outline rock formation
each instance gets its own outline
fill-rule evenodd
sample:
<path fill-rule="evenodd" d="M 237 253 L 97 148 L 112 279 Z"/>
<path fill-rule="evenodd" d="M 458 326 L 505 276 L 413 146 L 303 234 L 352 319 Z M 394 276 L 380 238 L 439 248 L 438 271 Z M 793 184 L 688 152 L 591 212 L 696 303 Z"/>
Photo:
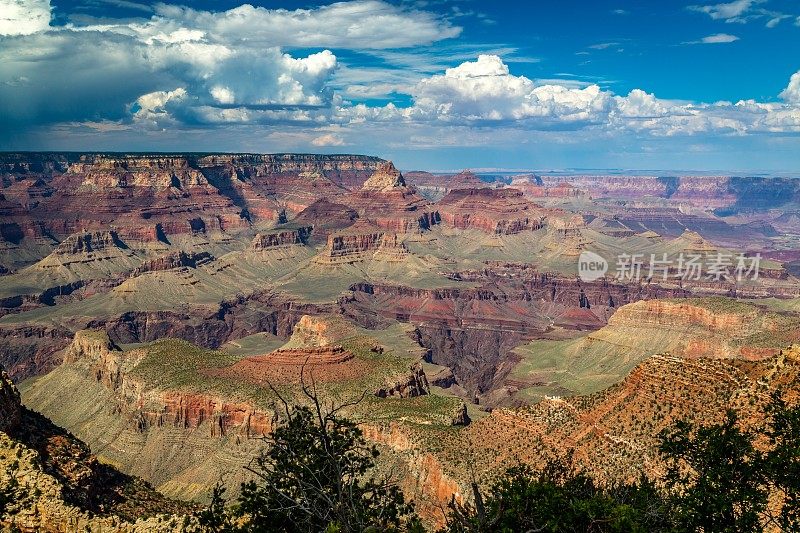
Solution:
<path fill-rule="evenodd" d="M 127 245 L 120 239 L 116 231 L 107 231 L 85 232 L 71 235 L 61 243 L 59 245 L 53 253 L 57 255 L 82 254 L 88 254 L 112 248 L 119 248 L 126 249 Z"/>
<path fill-rule="evenodd" d="M 470 424 L 471 420 L 469 416 L 467 410 L 467 404 L 463 402 L 454 410 L 453 417 L 450 423 L 454 426 L 465 426 Z"/>
<path fill-rule="evenodd" d="M 452 191 L 437 204 L 443 223 L 461 229 L 468 229 L 472 228 L 494 234 L 512 234 L 527 230 L 541 229 L 545 223 L 543 211 L 523 198 L 522 192 L 514 189 L 499 189 L 482 188 L 478 189 L 460 189 Z"/>
<path fill-rule="evenodd" d="M 408 373 L 395 377 L 383 386 L 374 391 L 374 395 L 381 398 L 391 397 L 404 398 L 410 398 L 423 395 L 430 393 L 429 385 L 425 374 L 420 364 L 416 364 L 410 368 Z"/>
<path fill-rule="evenodd" d="M 433 206 L 412 188 L 406 185 L 401 173 L 390 162 L 381 165 L 360 190 L 340 199 L 356 210 L 361 218 L 380 228 L 401 233 L 422 231 L 439 222 L 440 216 Z"/>
<path fill-rule="evenodd" d="M 17 429 L 20 423 L 22 410 L 19 393 L 4 368 L 0 367 L 0 432 L 11 433 Z"/>
<path fill-rule="evenodd" d="M 175 268 L 196 268 L 204 264 L 214 261 L 214 256 L 208 252 L 193 252 L 177 251 L 146 261 L 131 272 L 130 277 L 134 277 L 147 272 L 152 272 L 169 270 Z"/>
<path fill-rule="evenodd" d="M 338 231 L 328 236 L 326 245 L 322 252 L 314 259 L 321 264 L 334 264 L 351 263 L 370 258 L 377 252 L 381 251 L 391 258 L 402 252 L 403 245 L 396 234 L 391 234 L 372 224 L 360 220 L 357 223 L 343 230 Z"/>
<path fill-rule="evenodd" d="M 251 249 L 257 251 L 295 245 L 303 245 L 307 243 L 312 233 L 312 226 L 303 226 L 295 229 L 276 229 L 269 232 L 261 233 L 257 234 L 251 243 Z"/>

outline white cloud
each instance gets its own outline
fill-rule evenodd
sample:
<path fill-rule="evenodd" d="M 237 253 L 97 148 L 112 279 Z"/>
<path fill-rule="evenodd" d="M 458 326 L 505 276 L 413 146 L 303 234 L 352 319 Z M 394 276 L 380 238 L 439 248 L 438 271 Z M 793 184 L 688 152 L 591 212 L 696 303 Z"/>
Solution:
<path fill-rule="evenodd" d="M 199 28 L 210 32 L 227 42 L 235 42 L 244 39 L 268 46 L 317 47 L 333 47 L 367 49 L 400 48 L 430 43 L 458 36 L 462 32 L 460 28 L 438 18 L 430 12 L 404 9 L 379 0 L 358 0 L 349 2 L 339 2 L 313 9 L 286 10 L 257 7 L 247 4 L 222 12 L 201 11 L 182 6 L 161 4 L 156 7 L 157 16 L 141 28 L 142 31 L 157 31 L 157 27 L 173 23 L 190 28 Z"/>
<path fill-rule="evenodd" d="M 340 136 L 330 133 L 324 134 L 315 138 L 311 141 L 311 145 L 319 147 L 332 146 L 341 146 L 346 145 L 344 141 Z"/>
<path fill-rule="evenodd" d="M 772 17 L 766 22 L 765 26 L 768 28 L 774 28 L 783 20 L 792 17 L 789 15 L 778 13 L 772 13 L 768 16 Z"/>
<path fill-rule="evenodd" d="M 652 94 L 647 93 L 640 89 L 634 89 L 625 97 L 615 97 L 617 116 L 628 118 L 652 118 L 665 116 L 675 108 L 666 102 L 658 99 Z"/>
<path fill-rule="evenodd" d="M 216 85 L 210 89 L 210 93 L 217 102 L 221 104 L 233 104 L 235 100 L 235 94 L 228 87 Z"/>
<path fill-rule="evenodd" d="M 148 115 L 148 122 L 152 119 L 218 123 L 238 120 L 319 121 L 338 102 L 329 84 L 339 62 L 326 45 L 352 49 L 374 49 L 423 45 L 459 35 L 461 29 L 432 13 L 400 7 L 376 0 L 359 0 L 300 10 L 268 9 L 246 5 L 220 12 L 201 11 L 179 6 L 158 4 L 151 19 L 49 27 L 50 9 L 47 0 L 0 0 L 0 34 L 6 34 L 0 50 L 0 112 L 8 123 L 18 125 L 81 121 L 124 120 L 128 109 L 140 96 L 172 91 L 181 86 L 187 95 L 153 116 Z M 287 46 L 317 48 L 305 57 L 295 57 L 282 51 Z M 29 90 L 19 90 L 23 79 Z"/>
<path fill-rule="evenodd" d="M 788 103 L 800 106 L 800 70 L 791 76 L 788 86 L 781 92 L 780 97 Z"/>
<path fill-rule="evenodd" d="M 715 34 L 704 37 L 698 41 L 690 41 L 683 44 L 722 44 L 734 42 L 739 40 L 739 37 L 730 34 L 721 33 Z"/>
<path fill-rule="evenodd" d="M 690 6 L 690 9 L 708 14 L 712 19 L 719 20 L 721 19 L 730 22 L 737 22 L 741 21 L 740 17 L 753 7 L 756 4 L 762 3 L 766 0 L 734 0 L 732 2 L 701 6 Z"/>
<path fill-rule="evenodd" d="M 171 91 L 157 91 L 139 96 L 131 107 L 131 112 L 135 120 L 141 123 L 148 123 L 151 125 L 156 126 L 166 120 L 171 120 L 170 110 L 167 108 L 170 103 L 176 104 L 184 101 L 187 97 L 187 93 L 185 89 L 181 88 L 177 88 Z"/>
<path fill-rule="evenodd" d="M 51 17 L 51 9 L 49 0 L 0 0 L 0 36 L 7 35 L 27 35 L 49 29 Z"/>
<path fill-rule="evenodd" d="M 510 75 L 508 66 L 496 55 L 481 55 L 475 62 L 464 62 L 458 67 L 447 69 L 444 75 L 433 76 L 419 82 L 411 91 L 414 98 L 414 105 L 407 114 L 412 117 L 433 117 L 448 121 L 492 121 L 537 119 L 543 123 L 550 119 L 559 122 L 591 122 L 604 113 L 610 101 L 609 96 L 594 85 L 581 89 L 554 85 L 536 86 L 533 81 L 523 76 Z"/>
<path fill-rule="evenodd" d="M 598 50 L 604 50 L 611 47 L 618 46 L 619 46 L 620 42 L 607 42 L 603 43 L 599 43 L 588 46 L 588 48 Z"/>
<path fill-rule="evenodd" d="M 506 127 L 548 131 L 589 129 L 593 131 L 644 134 L 655 137 L 707 134 L 737 136 L 760 133 L 800 132 L 800 73 L 796 74 L 782 95 L 786 104 L 748 102 L 734 104 L 723 102 L 710 104 L 665 100 L 639 89 L 634 89 L 625 96 L 617 96 L 593 84 L 583 88 L 552 83 L 540 84 L 523 76 L 514 76 L 498 56 L 485 55 L 446 70 L 444 74 L 431 76 L 420 81 L 410 91 L 414 101 L 410 107 L 402 108 L 390 104 L 382 107 L 355 106 L 338 108 L 333 120 L 354 125 L 369 123 L 424 124 L 448 127 L 492 126 L 496 130 Z"/>

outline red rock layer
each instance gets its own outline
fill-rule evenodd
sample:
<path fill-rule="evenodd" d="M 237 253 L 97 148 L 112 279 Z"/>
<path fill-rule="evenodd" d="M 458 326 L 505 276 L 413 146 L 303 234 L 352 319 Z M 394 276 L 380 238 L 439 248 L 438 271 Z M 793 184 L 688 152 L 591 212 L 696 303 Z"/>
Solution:
<path fill-rule="evenodd" d="M 354 224 L 358 218 L 358 214 L 355 209 L 341 203 L 336 203 L 323 198 L 318 200 L 299 213 L 293 220 L 294 224 L 307 225 L 313 227 L 313 236 L 316 238 L 326 239 L 331 233 L 348 227 Z"/>
<path fill-rule="evenodd" d="M 115 229 L 123 239 L 137 241 L 164 240 L 173 234 L 209 231 L 227 231 L 249 226 L 251 220 L 277 220 L 284 211 L 300 211 L 322 198 L 332 198 L 346 193 L 345 186 L 357 188 L 377 169 L 382 160 L 373 157 L 290 154 L 262 155 L 218 155 L 201 157 L 180 155 L 117 155 L 5 154 L 0 157 L 0 239 L 16 244 L 24 239 L 53 236 L 59 239 L 79 231 Z"/>
<path fill-rule="evenodd" d="M 265 355 L 246 358 L 252 362 L 261 362 L 279 365 L 301 365 L 305 364 L 314 365 L 320 365 L 340 363 L 353 358 L 353 354 L 340 346 L 326 346 L 322 347 L 316 347 L 293 349 L 279 349 Z"/>
<path fill-rule="evenodd" d="M 524 199 L 522 192 L 514 189 L 496 189 L 482 188 L 480 189 L 461 189 L 452 191 L 437 204 L 441 218 L 444 223 L 460 229 L 475 229 L 496 234 L 512 234 L 527 230 L 534 230 L 544 227 L 545 218 L 543 212 L 538 210 L 538 206 Z"/>
<path fill-rule="evenodd" d="M 378 252 L 382 254 L 380 258 L 391 260 L 400 259 L 408 251 L 396 233 L 388 233 L 370 224 L 359 222 L 351 227 L 328 236 L 326 247 L 316 259 L 317 263 L 343 263 L 359 261 L 367 258 Z"/>

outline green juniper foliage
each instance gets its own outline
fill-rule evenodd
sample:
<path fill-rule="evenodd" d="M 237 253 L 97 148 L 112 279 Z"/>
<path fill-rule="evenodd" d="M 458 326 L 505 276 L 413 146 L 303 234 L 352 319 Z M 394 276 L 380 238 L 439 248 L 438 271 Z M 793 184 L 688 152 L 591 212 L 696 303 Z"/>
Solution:
<path fill-rule="evenodd" d="M 251 533 L 280 531 L 321 532 L 397 531 L 403 529 L 418 529 L 418 523 L 411 503 L 406 503 L 400 490 L 389 478 L 377 479 L 370 476 L 379 450 L 367 444 L 356 424 L 340 416 L 338 411 L 350 404 L 325 409 L 314 391 L 304 386 L 304 390 L 313 407 L 301 406 L 290 407 L 284 401 L 286 420 L 269 437 L 269 446 L 260 454 L 249 468 L 255 480 L 243 484 L 236 505 L 226 511 L 224 504 L 224 491 L 218 487 L 214 491 L 212 505 L 198 517 L 206 531 Z"/>
<path fill-rule="evenodd" d="M 800 531 L 800 407 L 789 407 L 778 392 L 766 407 L 763 425 L 744 430 L 735 412 L 728 412 L 723 423 L 703 426 L 681 422 L 661 433 L 659 450 L 667 468 L 664 479 L 602 485 L 576 467 L 571 455 L 561 461 L 551 461 L 539 472 L 524 464 L 509 469 L 485 491 L 472 482 L 472 502 L 461 504 L 452 499 L 447 509 L 447 525 L 441 533 L 581 532 L 699 532 L 710 533 L 778 531 Z M 235 505 L 225 508 L 224 489 L 215 487 L 212 504 L 198 516 L 204 531 L 231 533 L 286 531 L 316 532 L 395 531 L 425 531 L 396 485 L 369 477 L 379 452 L 367 444 L 356 424 L 337 415 L 341 408 L 324 409 L 311 391 L 312 407 L 286 407 L 286 421 L 272 433 L 271 444 L 250 467 L 256 480 L 245 484 Z"/>

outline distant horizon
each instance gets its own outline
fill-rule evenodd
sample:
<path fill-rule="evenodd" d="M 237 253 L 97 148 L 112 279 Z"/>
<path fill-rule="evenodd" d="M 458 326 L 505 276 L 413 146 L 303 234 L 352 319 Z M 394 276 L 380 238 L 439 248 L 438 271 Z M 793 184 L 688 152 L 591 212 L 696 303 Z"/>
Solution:
<path fill-rule="evenodd" d="M 552 175 L 567 175 L 578 174 L 592 176 L 619 175 L 634 176 L 640 173 L 643 177 L 652 174 L 674 174 L 680 177 L 699 176 L 754 177 L 777 177 L 800 178 L 800 170 L 738 169 L 700 169 L 597 167 L 564 167 L 560 168 L 546 167 L 471 167 L 467 166 L 454 168 L 425 168 L 399 165 L 394 159 L 377 154 L 352 152 L 277 151 L 267 152 L 237 151 L 174 150 L 0 150 L 0 155 L 6 154 L 25 153 L 90 155 L 161 155 L 165 156 L 200 155 L 314 155 L 377 158 L 393 162 L 397 168 L 403 172 L 425 172 L 443 174 L 456 174 L 467 171 L 480 175 L 498 174 L 513 175 L 531 174 Z"/>

